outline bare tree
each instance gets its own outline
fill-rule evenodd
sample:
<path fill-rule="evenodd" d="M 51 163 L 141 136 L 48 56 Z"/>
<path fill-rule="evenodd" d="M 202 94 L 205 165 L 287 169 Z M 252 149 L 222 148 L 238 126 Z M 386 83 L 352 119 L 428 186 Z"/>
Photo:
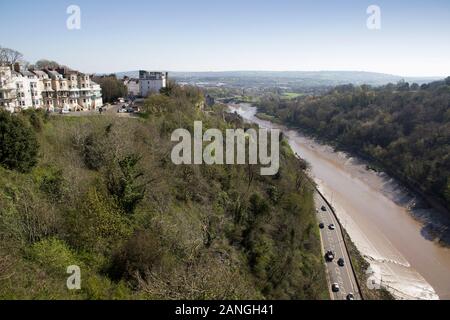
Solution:
<path fill-rule="evenodd" d="M 0 47 L 0 65 L 10 65 L 20 61 L 23 57 L 22 53 L 19 52 L 15 50 L 8 48 Z"/>

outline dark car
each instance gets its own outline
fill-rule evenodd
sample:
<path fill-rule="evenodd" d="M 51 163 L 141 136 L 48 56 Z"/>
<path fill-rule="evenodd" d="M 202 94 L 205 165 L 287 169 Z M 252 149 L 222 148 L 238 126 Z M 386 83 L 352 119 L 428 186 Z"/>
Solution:
<path fill-rule="evenodd" d="M 326 211 L 326 207 L 324 206 L 322 206 L 321 209 L 322 211 Z"/>
<path fill-rule="evenodd" d="M 329 262 L 333 261 L 333 260 L 335 256 L 333 252 L 329 250 L 328 250 L 325 255 L 325 258 L 327 262 Z"/>
<path fill-rule="evenodd" d="M 335 230 L 335 225 L 333 224 L 331 224 L 327 227 L 331 230 Z"/>
<path fill-rule="evenodd" d="M 324 223 L 322 222 L 320 223 L 319 224 L 319 228 L 322 229 L 325 227 Z"/>
<path fill-rule="evenodd" d="M 349 293 L 346 297 L 346 300 L 354 300 L 354 296 L 353 293 Z"/>
<path fill-rule="evenodd" d="M 339 292 L 340 289 L 338 283 L 333 283 L 332 286 L 332 292 Z"/>
<path fill-rule="evenodd" d="M 337 262 L 338 265 L 342 267 L 344 266 L 344 259 L 343 258 L 339 258 Z"/>

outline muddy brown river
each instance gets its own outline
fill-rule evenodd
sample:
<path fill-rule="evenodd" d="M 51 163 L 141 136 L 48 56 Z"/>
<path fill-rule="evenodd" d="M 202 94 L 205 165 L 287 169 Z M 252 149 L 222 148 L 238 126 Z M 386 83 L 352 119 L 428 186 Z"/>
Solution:
<path fill-rule="evenodd" d="M 407 190 L 385 174 L 368 170 L 366 163 L 333 149 L 284 126 L 261 120 L 256 117 L 256 108 L 246 104 L 230 105 L 231 110 L 238 113 L 247 121 L 256 123 L 263 127 L 273 127 L 280 128 L 288 139 L 292 150 L 311 164 L 310 174 L 336 210 L 339 219 L 357 247 L 371 266 L 371 279 L 375 281 L 369 284 L 375 291 L 379 284 L 387 289 L 398 299 L 450 299 L 450 249 L 439 244 L 436 239 L 448 235 L 450 222 L 448 218 L 424 206 L 418 205 L 418 200 Z"/>

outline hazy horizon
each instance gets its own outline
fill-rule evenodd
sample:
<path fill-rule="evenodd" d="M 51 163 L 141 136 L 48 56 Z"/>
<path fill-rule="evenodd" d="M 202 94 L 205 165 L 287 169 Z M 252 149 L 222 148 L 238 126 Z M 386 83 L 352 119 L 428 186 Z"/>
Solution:
<path fill-rule="evenodd" d="M 195 70 L 178 70 L 156 69 L 151 69 L 155 71 L 163 71 L 175 73 L 253 73 L 251 72 L 260 73 L 324 73 L 330 72 L 345 73 L 360 73 L 377 74 L 381 75 L 390 76 L 410 78 L 445 78 L 450 76 L 450 74 L 445 74 L 438 76 L 434 76 L 412 75 L 406 76 L 401 74 L 397 74 L 374 71 L 356 70 L 343 70 L 339 69 L 335 70 L 295 70 L 269 70 L 265 69 L 255 70 L 247 70 L 243 69 L 239 70 L 201 70 L 203 71 Z M 108 72 L 94 72 L 94 74 L 103 74 L 114 73 L 118 74 L 132 72 L 137 72 L 140 70 L 151 70 L 149 69 L 140 68 L 133 70 L 124 70 Z"/>
<path fill-rule="evenodd" d="M 5 14 L 0 23 L 0 45 L 18 50 L 23 53 L 26 60 L 32 62 L 43 58 L 53 60 L 84 72 L 93 73 L 125 72 L 139 69 L 156 70 L 170 70 L 174 72 L 299 71 L 338 71 L 371 72 L 408 77 L 424 77 L 441 78 L 450 75 L 450 42 L 447 37 L 450 26 L 450 3 L 444 0 L 420 1 L 366 1 L 344 0 L 337 3 L 329 0 L 317 2 L 288 0 L 259 2 L 255 0 L 242 1 L 232 0 L 225 3 L 211 3 L 205 0 L 187 2 L 176 0 L 169 2 L 132 0 L 125 2 L 111 1 L 106 5 L 101 1 L 25 1 L 1 3 L 0 8 Z M 367 8 L 371 5 L 378 5 L 381 11 L 381 30 L 370 30 L 366 24 L 368 17 Z M 69 16 L 66 9 L 71 5 L 76 5 L 81 9 L 80 30 L 69 30 L 65 24 Z"/>

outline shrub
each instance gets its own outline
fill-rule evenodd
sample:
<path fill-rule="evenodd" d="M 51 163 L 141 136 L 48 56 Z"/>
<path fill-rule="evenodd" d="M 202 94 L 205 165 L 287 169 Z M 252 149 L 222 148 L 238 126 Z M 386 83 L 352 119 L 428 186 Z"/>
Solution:
<path fill-rule="evenodd" d="M 28 172 L 37 162 L 38 148 L 38 144 L 35 133 L 31 128 L 27 127 L 23 120 L 5 111 L 0 111 L 0 164 L 6 168 L 16 170 L 20 172 Z"/>
<path fill-rule="evenodd" d="M 167 272 L 171 263 L 171 255 L 163 244 L 162 241 L 157 232 L 146 231 L 137 231 L 133 236 L 114 256 L 110 271 L 109 272 L 112 278 L 119 279 L 123 277 L 128 278 L 134 277 L 137 272 L 140 276 L 144 276 L 146 272 L 159 271 L 163 269 Z"/>
<path fill-rule="evenodd" d="M 143 174 L 137 167 L 138 163 L 140 160 L 140 156 L 136 154 L 131 154 L 126 156 L 118 162 L 119 166 L 119 170 L 112 170 L 108 172 L 107 181 L 108 190 L 123 210 L 127 213 L 133 213 L 139 202 L 144 198 L 145 188 L 145 184 L 140 181 Z"/>
<path fill-rule="evenodd" d="M 48 270 L 60 273 L 65 274 L 67 267 L 71 265 L 79 265 L 79 263 L 72 252 L 64 241 L 54 238 L 48 238 L 35 243 L 30 247 L 28 257 L 32 260 L 42 265 Z"/>
<path fill-rule="evenodd" d="M 68 212 L 66 216 L 65 226 L 68 239 L 73 246 L 95 252 L 102 252 L 107 253 L 112 249 L 120 245 L 122 240 L 126 239 L 131 234 L 131 226 L 123 211 L 118 208 L 113 201 L 104 195 L 95 188 L 90 188 L 86 195 L 84 195 L 85 200 L 79 209 Z"/>
<path fill-rule="evenodd" d="M 64 195 L 65 187 L 65 181 L 62 170 L 60 169 L 50 167 L 43 170 L 37 170 L 39 175 L 38 180 L 40 190 L 45 193 L 49 200 L 50 200 L 54 203 L 57 203 L 61 201 Z"/>
<path fill-rule="evenodd" d="M 92 133 L 85 137 L 82 151 L 83 155 L 83 159 L 85 164 L 89 169 L 93 170 L 97 170 L 101 168 L 105 163 L 105 148 L 103 144 L 98 137 L 97 137 Z"/>

